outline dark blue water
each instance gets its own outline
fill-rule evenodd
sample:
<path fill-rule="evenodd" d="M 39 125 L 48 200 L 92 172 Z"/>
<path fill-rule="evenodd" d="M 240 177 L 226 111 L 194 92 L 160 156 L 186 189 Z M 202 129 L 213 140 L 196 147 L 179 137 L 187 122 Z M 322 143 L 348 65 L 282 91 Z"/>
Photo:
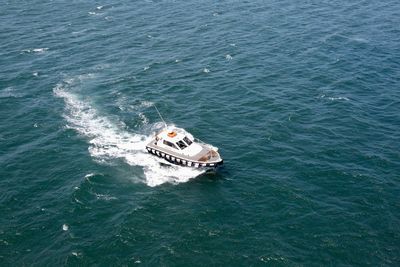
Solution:
<path fill-rule="evenodd" d="M 259 266 L 398 266 L 400 261 L 400 3 L 396 1 L 138 1 L 10 1 L 2 0 L 0 14 L 0 266 L 132 266 Z M 184 128 L 203 140 L 219 147 L 226 165 L 216 174 L 206 174 L 197 170 L 162 165 L 144 151 L 148 139 L 162 124 L 155 110 L 155 104 L 169 123 Z"/>

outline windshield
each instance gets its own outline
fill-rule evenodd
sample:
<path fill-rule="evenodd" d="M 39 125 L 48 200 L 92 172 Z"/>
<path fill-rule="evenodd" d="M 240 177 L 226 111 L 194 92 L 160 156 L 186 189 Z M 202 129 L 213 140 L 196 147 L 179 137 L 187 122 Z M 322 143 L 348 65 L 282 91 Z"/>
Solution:
<path fill-rule="evenodd" d="M 176 143 L 181 150 L 182 148 L 182 150 L 188 146 L 181 140 Z"/>
<path fill-rule="evenodd" d="M 168 141 L 164 140 L 163 139 L 163 144 L 164 144 L 171 147 L 175 149 L 177 149 L 175 145 L 172 143 Z"/>
<path fill-rule="evenodd" d="M 183 139 L 186 143 L 189 147 L 192 143 L 192 142 L 189 138 L 185 136 Z"/>

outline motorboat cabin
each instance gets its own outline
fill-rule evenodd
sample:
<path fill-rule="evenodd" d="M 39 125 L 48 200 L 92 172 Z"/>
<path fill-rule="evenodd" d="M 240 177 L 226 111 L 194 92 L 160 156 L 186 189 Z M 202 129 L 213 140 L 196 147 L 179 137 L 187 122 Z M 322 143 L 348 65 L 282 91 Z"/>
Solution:
<path fill-rule="evenodd" d="M 148 152 L 166 160 L 171 163 L 186 166 L 198 168 L 215 168 L 223 164 L 223 161 L 218 152 L 218 148 L 208 144 L 206 144 L 199 140 L 194 138 L 192 135 L 183 129 L 174 127 L 175 128 L 167 128 L 158 133 L 154 137 L 146 147 Z"/>

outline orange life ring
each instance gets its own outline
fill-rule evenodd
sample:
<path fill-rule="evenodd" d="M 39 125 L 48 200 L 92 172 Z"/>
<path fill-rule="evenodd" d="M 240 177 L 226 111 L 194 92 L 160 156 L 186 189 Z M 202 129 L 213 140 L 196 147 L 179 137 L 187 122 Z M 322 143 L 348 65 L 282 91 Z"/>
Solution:
<path fill-rule="evenodd" d="M 168 135 L 170 137 L 174 137 L 178 134 L 176 132 L 172 131 L 173 132 L 169 132 Z"/>

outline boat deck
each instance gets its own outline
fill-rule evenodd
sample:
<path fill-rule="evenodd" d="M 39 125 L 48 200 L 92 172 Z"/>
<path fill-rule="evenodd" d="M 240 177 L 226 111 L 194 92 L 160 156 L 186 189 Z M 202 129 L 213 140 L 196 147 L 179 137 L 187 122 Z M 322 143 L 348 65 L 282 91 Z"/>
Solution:
<path fill-rule="evenodd" d="M 172 150 L 167 149 L 160 147 L 156 145 L 156 140 L 154 139 L 146 146 L 148 147 L 170 155 L 181 159 L 195 162 L 204 163 L 210 163 L 222 161 L 218 153 L 205 146 L 205 145 L 201 143 L 197 143 L 203 148 L 200 152 L 193 156 L 183 155 Z"/>

